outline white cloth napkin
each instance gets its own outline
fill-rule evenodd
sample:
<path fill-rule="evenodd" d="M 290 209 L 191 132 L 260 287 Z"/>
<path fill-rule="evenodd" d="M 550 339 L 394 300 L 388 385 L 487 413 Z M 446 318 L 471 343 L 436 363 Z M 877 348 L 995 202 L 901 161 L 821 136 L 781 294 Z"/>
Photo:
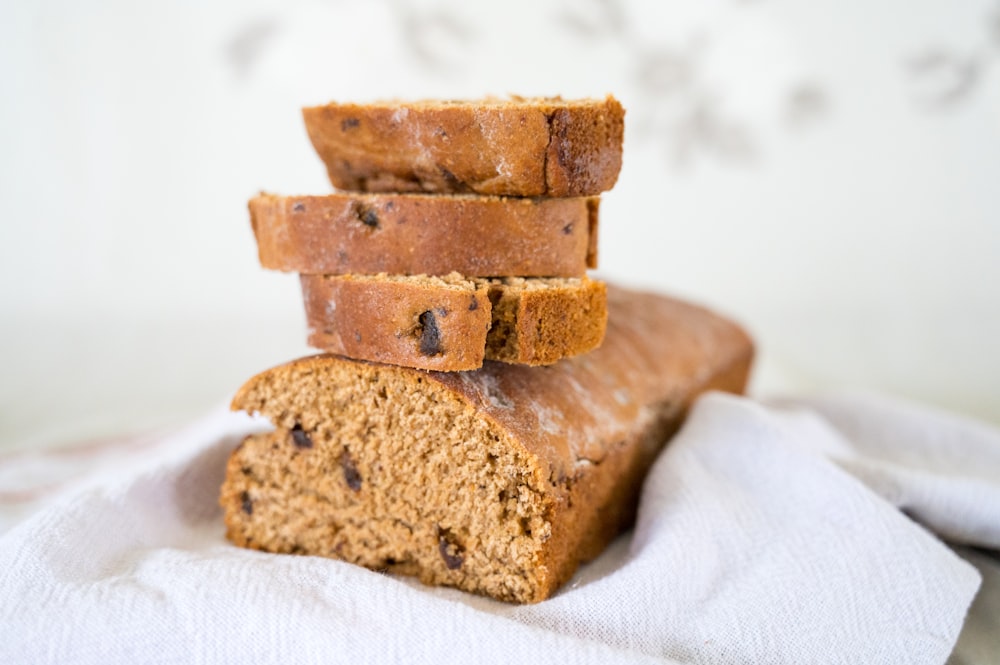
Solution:
<path fill-rule="evenodd" d="M 0 540 L 0 663 L 204 662 L 462 663 L 942 663 L 949 659 L 981 580 L 980 573 L 931 533 L 981 549 L 962 549 L 976 560 L 991 586 L 984 588 L 968 620 L 969 644 L 951 662 L 986 662 L 995 657 L 1000 544 L 1000 432 L 984 425 L 867 395 L 763 405 L 745 398 L 712 393 L 699 401 L 682 431 L 659 458 L 646 482 L 637 525 L 550 600 L 534 606 L 513 606 L 316 557 L 274 555 L 237 549 L 226 542 L 216 499 L 227 455 L 243 433 L 260 426 L 237 414 L 217 413 L 164 441 L 175 457 L 114 484 L 99 486 L 61 501 L 10 529 Z"/>

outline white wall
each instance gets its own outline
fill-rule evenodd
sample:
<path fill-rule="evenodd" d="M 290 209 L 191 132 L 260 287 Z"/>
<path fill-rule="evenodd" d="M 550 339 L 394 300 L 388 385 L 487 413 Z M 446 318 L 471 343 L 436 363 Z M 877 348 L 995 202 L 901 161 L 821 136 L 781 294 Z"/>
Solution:
<path fill-rule="evenodd" d="M 617 95 L 628 109 L 625 166 L 602 210 L 601 274 L 610 280 L 664 290 L 706 302 L 741 319 L 757 336 L 762 352 L 756 392 L 854 387 L 888 391 L 1000 421 L 1000 5 L 994 1 L 767 2 L 426 1 L 338 2 L 139 2 L 50 0 L 6 3 L 0 31 L 0 405 L 0 444 L 25 446 L 180 421 L 226 399 L 251 373 L 307 352 L 296 278 L 259 269 L 244 202 L 259 189 L 288 193 L 322 193 L 330 188 L 301 126 L 299 106 L 327 101 L 516 94 Z"/>

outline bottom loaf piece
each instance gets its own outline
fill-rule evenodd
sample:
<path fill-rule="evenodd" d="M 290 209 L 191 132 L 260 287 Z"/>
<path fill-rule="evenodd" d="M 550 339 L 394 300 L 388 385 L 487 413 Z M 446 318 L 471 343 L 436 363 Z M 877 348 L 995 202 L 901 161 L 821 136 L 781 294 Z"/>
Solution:
<path fill-rule="evenodd" d="M 261 373 L 242 386 L 232 407 L 269 416 L 277 431 L 248 437 L 231 455 L 221 495 L 228 538 L 237 545 L 274 552 L 327 556 L 394 573 L 416 576 L 426 584 L 451 586 L 511 602 L 538 602 L 552 595 L 584 561 L 592 559 L 633 520 L 642 478 L 695 397 L 709 388 L 737 392 L 744 390 L 752 357 L 752 342 L 738 326 L 701 308 L 661 296 L 608 288 L 609 323 L 600 349 L 544 368 L 489 362 L 477 371 L 457 373 L 429 372 L 326 355 L 307 357 Z"/>

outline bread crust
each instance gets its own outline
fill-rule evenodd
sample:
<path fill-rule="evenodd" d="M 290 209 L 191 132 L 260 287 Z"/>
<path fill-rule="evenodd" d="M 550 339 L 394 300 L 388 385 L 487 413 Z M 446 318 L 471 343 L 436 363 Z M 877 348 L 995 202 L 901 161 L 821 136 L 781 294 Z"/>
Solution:
<path fill-rule="evenodd" d="M 248 206 L 261 264 L 264 268 L 310 274 L 361 274 L 444 275 L 454 271 L 473 278 L 513 275 L 525 277 L 579 277 L 595 266 L 599 201 L 598 197 L 546 198 L 523 199 L 466 195 L 382 194 L 355 193 L 320 196 L 278 196 L 264 193 L 250 200 Z"/>
<path fill-rule="evenodd" d="M 633 520 L 641 484 L 651 464 L 698 395 L 709 389 L 741 392 L 745 387 L 754 350 L 748 335 L 736 325 L 701 308 L 660 296 L 610 289 L 611 322 L 604 345 L 592 353 L 542 369 L 488 362 L 475 373 L 426 372 L 324 355 L 305 358 L 269 370 L 249 380 L 233 398 L 232 408 L 265 414 L 279 430 L 268 438 L 251 438 L 232 455 L 221 497 L 229 539 L 240 545 L 271 551 L 326 555 L 513 602 L 537 602 L 549 597 L 572 576 L 580 563 L 593 558 Z M 415 492 L 420 499 L 396 503 L 396 512 L 387 512 L 390 494 Z M 310 438 L 307 449 L 296 444 L 295 428 Z M 402 479 L 391 474 L 396 465 L 408 465 Z M 345 451 L 353 461 L 340 472 Z M 390 424 L 379 430 L 375 418 L 384 418 Z M 287 460 L 276 466 L 271 462 L 280 455 Z"/>
<path fill-rule="evenodd" d="M 367 104 L 335 103 L 303 109 L 303 117 L 310 140 L 325 165 L 333 185 L 342 190 L 453 193 L 470 192 L 489 195 L 562 197 L 595 195 L 613 188 L 621 167 L 625 109 L 610 95 L 603 99 L 565 100 L 557 98 L 404 103 L 396 102 Z"/>
<path fill-rule="evenodd" d="M 306 275 L 300 276 L 309 331 L 308 343 L 315 348 L 349 357 L 440 371 L 460 371 L 480 368 L 485 359 L 528 365 L 545 365 L 595 349 L 602 341 L 607 323 L 606 284 L 586 277 L 558 279 L 528 278 L 470 279 L 454 273 L 443 277 L 406 276 Z"/>

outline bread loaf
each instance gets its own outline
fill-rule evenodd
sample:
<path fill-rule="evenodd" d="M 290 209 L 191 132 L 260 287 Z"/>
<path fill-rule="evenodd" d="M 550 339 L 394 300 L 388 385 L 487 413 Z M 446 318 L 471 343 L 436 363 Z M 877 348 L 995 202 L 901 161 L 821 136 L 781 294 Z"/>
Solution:
<path fill-rule="evenodd" d="M 550 596 L 573 574 L 579 563 L 595 557 L 632 519 L 644 474 L 697 395 L 708 389 L 742 391 L 753 354 L 750 340 L 739 327 L 703 309 L 660 296 L 609 289 L 610 320 L 605 343 L 596 351 L 542 369 L 488 362 L 480 371 L 459 373 L 427 372 L 324 355 L 305 358 L 269 370 L 247 381 L 234 398 L 232 408 L 265 414 L 278 429 L 272 433 L 248 437 L 232 454 L 221 493 L 228 538 L 240 546 L 269 551 L 326 556 L 514 602 L 537 602 Z"/>
<path fill-rule="evenodd" d="M 278 196 L 263 194 L 248 202 L 261 263 L 264 268 L 312 274 L 376 273 L 445 275 L 454 271 L 472 277 L 513 275 L 525 277 L 579 277 L 596 265 L 598 197 L 516 199 L 465 195 L 381 194 L 352 194 L 319 196 Z"/>
<path fill-rule="evenodd" d="M 318 349 L 355 358 L 442 371 L 468 370 L 481 367 L 484 359 L 531 365 L 551 364 L 563 358 L 590 351 L 602 342 L 607 320 L 605 283 L 587 278 L 524 278 L 470 279 L 454 273 L 442 277 L 381 275 L 304 275 L 300 277 L 309 329 L 309 344 Z"/>
<path fill-rule="evenodd" d="M 489 99 L 478 101 L 356 104 L 336 103 L 302 109 L 310 141 L 325 164 L 333 186 L 343 190 L 452 193 L 469 192 L 490 195 L 567 197 L 596 195 L 613 187 L 621 167 L 625 112 L 619 102 L 610 96 L 604 99 L 566 100 L 558 99 Z"/>

